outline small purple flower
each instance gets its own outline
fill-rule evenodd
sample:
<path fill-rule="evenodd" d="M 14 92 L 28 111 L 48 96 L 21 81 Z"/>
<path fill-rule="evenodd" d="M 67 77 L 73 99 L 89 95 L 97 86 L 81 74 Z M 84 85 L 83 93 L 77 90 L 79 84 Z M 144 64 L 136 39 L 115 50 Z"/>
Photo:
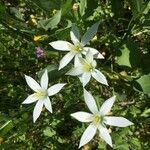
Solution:
<path fill-rule="evenodd" d="M 38 47 L 37 46 L 36 51 L 37 58 L 43 57 L 44 55 L 44 49 L 40 47 Z"/>

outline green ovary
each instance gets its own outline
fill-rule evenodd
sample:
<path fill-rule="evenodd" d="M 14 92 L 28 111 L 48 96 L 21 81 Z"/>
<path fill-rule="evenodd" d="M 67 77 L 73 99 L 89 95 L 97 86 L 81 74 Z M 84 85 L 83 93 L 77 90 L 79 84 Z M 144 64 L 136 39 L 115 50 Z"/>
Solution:
<path fill-rule="evenodd" d="M 69 45 L 69 46 L 72 50 L 72 51 L 76 53 L 80 53 L 82 51 L 82 47 L 78 44 L 76 45 Z"/>
<path fill-rule="evenodd" d="M 37 99 L 45 97 L 47 94 L 47 92 L 45 91 L 40 91 L 35 93 L 35 97 L 39 98 Z"/>
<path fill-rule="evenodd" d="M 93 66 L 91 64 L 87 63 L 85 64 L 84 64 L 83 68 L 84 72 L 89 72 L 93 70 Z"/>
<path fill-rule="evenodd" d="M 100 115 L 98 114 L 94 116 L 94 123 L 96 123 L 96 124 L 100 123 L 102 119 Z"/>
<path fill-rule="evenodd" d="M 82 48 L 78 45 L 74 47 L 76 48 L 74 50 L 78 52 L 82 51 Z"/>

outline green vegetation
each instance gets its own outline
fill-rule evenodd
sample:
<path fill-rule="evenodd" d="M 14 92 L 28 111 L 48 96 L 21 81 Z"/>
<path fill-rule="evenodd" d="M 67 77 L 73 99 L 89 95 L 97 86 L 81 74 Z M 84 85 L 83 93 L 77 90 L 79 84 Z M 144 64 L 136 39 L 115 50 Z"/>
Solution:
<path fill-rule="evenodd" d="M 77 150 L 81 136 L 88 124 L 81 123 L 72 118 L 69 114 L 79 111 L 83 111 L 88 112 L 88 109 L 84 102 L 83 91 L 82 85 L 78 77 L 66 76 L 65 73 L 73 67 L 73 61 L 64 68 L 58 71 L 59 62 L 67 52 L 56 51 L 48 43 L 59 40 L 70 41 L 70 31 L 73 26 L 78 26 L 82 38 L 87 29 L 97 22 L 100 22 L 97 32 L 90 42 L 89 47 L 95 48 L 103 55 L 105 59 L 97 59 L 97 68 L 106 76 L 109 86 L 101 84 L 92 78 L 90 82 L 86 85 L 86 89 L 91 92 L 97 103 L 101 105 L 107 99 L 115 95 L 117 96 L 116 101 L 110 113 L 114 116 L 122 116 L 132 121 L 134 125 L 124 128 L 120 128 L 108 126 L 113 143 L 113 149 L 120 150 L 149 150 L 150 128 L 150 61 L 150 4 L 149 0 L 1 0 L 0 3 L 0 149 L 7 150 Z M 24 74 L 28 75 L 39 81 L 45 68 L 47 68 L 49 75 L 49 86 L 59 83 L 67 83 L 63 89 L 57 94 L 51 98 L 53 109 L 53 113 L 48 112 L 45 108 L 41 114 L 37 121 L 33 124 L 33 116 L 32 114 L 35 104 L 27 105 L 21 104 L 32 92 L 25 82 Z M 88 144 L 81 148 L 83 150 L 108 150 L 112 149 L 109 145 L 96 135 Z M 38 57 L 35 50 L 40 47 L 44 50 L 44 55 Z"/>

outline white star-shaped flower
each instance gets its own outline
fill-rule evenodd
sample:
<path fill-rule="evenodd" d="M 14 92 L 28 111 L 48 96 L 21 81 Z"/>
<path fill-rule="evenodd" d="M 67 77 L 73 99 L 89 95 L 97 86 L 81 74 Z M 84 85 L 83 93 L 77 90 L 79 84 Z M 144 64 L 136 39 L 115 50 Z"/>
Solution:
<path fill-rule="evenodd" d="M 57 93 L 62 89 L 65 84 L 56 84 L 52 86 L 49 89 L 48 86 L 48 74 L 46 69 L 42 76 L 40 81 L 41 87 L 32 77 L 25 75 L 25 78 L 28 85 L 34 92 L 34 93 L 28 96 L 23 103 L 24 104 L 29 104 L 37 101 L 37 102 L 34 109 L 33 114 L 33 122 L 35 122 L 38 118 L 39 117 L 42 110 L 43 106 L 44 105 L 46 109 L 52 113 L 52 107 L 51 102 L 49 98 L 49 96 L 51 96 Z"/>
<path fill-rule="evenodd" d="M 82 57 L 82 54 L 86 55 L 87 51 L 89 50 L 96 58 L 100 59 L 104 59 L 103 55 L 97 50 L 93 48 L 89 47 L 85 47 L 85 46 L 93 37 L 97 31 L 99 23 L 95 23 L 92 27 L 88 29 L 88 30 L 83 36 L 80 43 L 80 35 L 77 27 L 74 26 L 71 31 L 70 34 L 71 40 L 73 43 L 73 44 L 69 42 L 60 40 L 49 43 L 54 49 L 62 51 L 70 51 L 61 59 L 59 67 L 59 70 L 66 66 L 75 56 L 74 65 L 78 64 L 78 58 Z"/>
<path fill-rule="evenodd" d="M 107 116 L 107 113 L 110 111 L 113 104 L 115 100 L 115 95 L 104 102 L 100 109 L 99 110 L 94 99 L 92 95 L 84 89 L 84 98 L 87 105 L 89 109 L 92 113 L 90 113 L 80 111 L 72 114 L 70 115 L 79 121 L 84 122 L 91 122 L 90 124 L 84 132 L 80 140 L 79 148 L 86 144 L 93 138 L 96 133 L 96 132 L 98 128 L 99 134 L 99 135 L 102 139 L 106 141 L 106 143 L 110 145 L 112 148 L 112 140 L 110 135 L 106 127 L 106 124 L 112 126 L 125 127 L 133 124 L 133 123 L 126 119 L 122 117 Z"/>
<path fill-rule="evenodd" d="M 82 58 L 79 58 L 79 62 L 77 66 L 66 73 L 66 75 L 79 76 L 80 80 L 83 84 L 83 88 L 90 80 L 92 75 L 93 79 L 94 78 L 99 82 L 103 84 L 108 85 L 106 78 L 100 71 L 96 69 L 96 62 L 93 58 L 93 56 L 91 52 L 89 51 L 88 50 L 86 57 L 86 59 Z"/>

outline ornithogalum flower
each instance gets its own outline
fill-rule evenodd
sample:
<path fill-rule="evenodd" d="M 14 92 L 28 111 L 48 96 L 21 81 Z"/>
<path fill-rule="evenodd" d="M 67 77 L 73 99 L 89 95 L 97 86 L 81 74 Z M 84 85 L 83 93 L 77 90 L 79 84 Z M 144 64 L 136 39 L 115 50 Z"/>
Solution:
<path fill-rule="evenodd" d="M 108 112 L 110 111 L 113 104 L 115 100 L 115 95 L 104 102 L 100 109 L 99 110 L 94 99 L 92 95 L 84 89 L 84 96 L 85 102 L 92 113 L 89 113 L 81 111 L 72 114 L 70 115 L 79 121 L 84 122 L 91 122 L 90 124 L 84 132 L 80 140 L 79 148 L 86 144 L 93 138 L 97 131 L 98 128 L 99 134 L 99 135 L 102 139 L 106 141 L 106 143 L 110 145 L 112 148 L 112 140 L 110 135 L 106 127 L 106 124 L 112 126 L 125 127 L 133 124 L 133 123 L 126 119 L 122 117 L 107 116 Z"/>
<path fill-rule="evenodd" d="M 57 93 L 62 89 L 65 84 L 56 84 L 52 86 L 49 89 L 48 86 L 48 74 L 46 69 L 42 76 L 40 81 L 41 87 L 32 77 L 25 75 L 25 78 L 28 85 L 34 92 L 34 93 L 28 96 L 23 103 L 24 104 L 29 104 L 37 101 L 37 102 L 34 108 L 33 115 L 33 122 L 35 122 L 38 118 L 39 117 L 43 107 L 44 105 L 45 107 L 48 111 L 52 113 L 52 106 L 51 102 L 49 98 L 49 96 L 52 96 Z"/>
<path fill-rule="evenodd" d="M 80 80 L 83 84 L 83 87 L 90 81 L 91 77 L 91 76 L 97 80 L 99 82 L 103 84 L 108 85 L 106 78 L 100 71 L 96 69 L 96 62 L 93 58 L 93 56 L 90 51 L 88 51 L 86 57 L 86 59 L 82 58 L 79 58 L 79 62 L 77 66 L 66 73 L 67 75 L 78 76 L 79 76 Z"/>
<path fill-rule="evenodd" d="M 81 43 L 80 41 L 80 37 L 79 32 L 77 27 L 72 28 L 71 32 L 70 33 L 71 40 L 73 43 L 73 44 L 69 42 L 60 40 L 49 43 L 54 49 L 62 51 L 69 51 L 61 60 L 60 62 L 59 69 L 62 69 L 64 67 L 75 57 L 74 63 L 75 65 L 78 64 L 78 58 L 82 57 L 82 54 L 86 55 L 86 54 L 88 50 L 97 58 L 102 59 L 104 58 L 102 54 L 97 50 L 93 48 L 89 47 L 85 47 L 86 44 L 92 39 L 94 35 L 97 31 L 97 30 L 99 23 L 96 23 L 90 28 L 88 30 L 83 36 L 81 39 Z"/>

